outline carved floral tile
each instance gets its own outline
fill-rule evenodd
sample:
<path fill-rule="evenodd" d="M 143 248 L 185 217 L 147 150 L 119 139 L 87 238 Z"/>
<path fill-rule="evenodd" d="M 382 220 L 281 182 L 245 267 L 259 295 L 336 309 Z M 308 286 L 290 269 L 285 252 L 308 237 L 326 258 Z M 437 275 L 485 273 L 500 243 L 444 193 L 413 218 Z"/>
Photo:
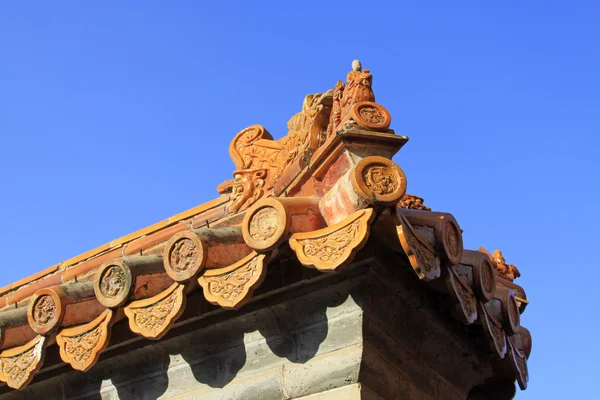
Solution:
<path fill-rule="evenodd" d="M 100 355 L 106 348 L 109 342 L 111 326 L 114 320 L 114 311 L 110 309 L 106 309 L 101 315 L 92 321 L 86 324 L 62 330 L 57 336 L 56 340 L 60 350 L 60 355 L 63 361 L 70 364 L 74 369 L 85 372 L 94 366 Z"/>
<path fill-rule="evenodd" d="M 254 291 L 262 282 L 266 275 L 266 270 L 265 265 L 267 255 L 251 252 L 248 256 L 236 263 L 230 266 L 218 269 L 206 270 L 198 280 L 203 289 L 205 298 L 212 303 L 228 309 L 238 309 L 250 299 Z"/>
<path fill-rule="evenodd" d="M 158 340 L 167 333 L 174 323 L 182 314 L 185 308 L 186 301 L 185 284 L 175 283 L 162 292 L 152 297 L 146 299 L 135 301 L 130 304 L 124 309 L 125 313 L 129 320 L 129 326 L 132 331 L 149 339 Z"/>
<path fill-rule="evenodd" d="M 355 255 L 365 244 L 369 236 L 369 226 L 375 215 L 372 208 L 357 211 L 338 223 L 323 229 L 311 232 L 301 233 L 295 233 L 289 240 L 290 247 L 295 251 L 299 260 L 303 265 L 316 268 L 321 271 L 335 271 L 351 262 Z"/>
<path fill-rule="evenodd" d="M 9 387 L 20 390 L 27 386 L 42 366 L 43 361 L 45 354 L 45 350 L 47 339 L 45 336 L 38 335 L 38 336 L 25 345 L 3 351 L 0 355 L 0 380 L 6 382 Z"/>

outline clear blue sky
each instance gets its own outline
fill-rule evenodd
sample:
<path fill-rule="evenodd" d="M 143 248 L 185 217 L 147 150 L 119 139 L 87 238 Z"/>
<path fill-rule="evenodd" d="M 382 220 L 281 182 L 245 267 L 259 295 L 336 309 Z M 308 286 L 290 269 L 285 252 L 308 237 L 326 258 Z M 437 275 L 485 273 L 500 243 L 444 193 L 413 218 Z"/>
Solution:
<path fill-rule="evenodd" d="M 600 170 L 596 163 L 600 142 L 600 5 L 591 1 L 402 2 L 218 2 L 131 2 L 4 2 L 0 8 L 0 212 L 1 286 L 215 197 L 217 184 L 230 177 L 234 167 L 227 153 L 230 140 L 242 128 L 259 122 L 278 138 L 286 133 L 286 121 L 300 109 L 304 95 L 327 90 L 345 76 L 356 57 L 373 73 L 376 98 L 392 112 L 394 130 L 412 139 L 394 159 L 407 172 L 410 192 L 422 195 L 433 209 L 453 212 L 464 230 L 466 247 L 502 248 L 508 261 L 518 266 L 531 303 L 521 322 L 533 333 L 530 388 L 517 399 L 597 399 L 598 322 L 597 267 L 599 212 L 596 208 Z"/>

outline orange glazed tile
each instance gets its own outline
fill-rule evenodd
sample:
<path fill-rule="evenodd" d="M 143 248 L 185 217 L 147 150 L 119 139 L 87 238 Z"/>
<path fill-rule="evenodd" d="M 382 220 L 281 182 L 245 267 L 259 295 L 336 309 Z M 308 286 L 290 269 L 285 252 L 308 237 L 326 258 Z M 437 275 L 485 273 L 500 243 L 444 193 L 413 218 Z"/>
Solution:
<path fill-rule="evenodd" d="M 203 204 L 183 212 L 177 214 L 171 217 L 170 217 L 169 221 L 172 223 L 181 221 L 181 220 L 189 218 L 209 210 L 216 207 L 220 205 L 228 202 L 228 196 L 224 196 L 207 202 Z"/>
<path fill-rule="evenodd" d="M 281 195 L 285 190 L 289 188 L 291 184 L 299 178 L 301 174 L 305 169 L 306 165 L 306 161 L 303 159 L 297 159 L 289 165 L 287 169 L 279 178 L 275 183 L 273 190 L 276 195 Z M 305 177 L 306 179 L 309 177 Z"/>
<path fill-rule="evenodd" d="M 103 245 L 79 255 L 67 260 L 62 263 L 62 267 L 63 269 L 76 264 L 80 262 L 90 258 L 106 250 L 110 249 L 110 243 L 108 243 Z"/>
<path fill-rule="evenodd" d="M 122 249 L 119 247 L 103 254 L 99 255 L 63 272 L 62 277 L 63 277 L 62 281 L 67 282 L 73 280 L 77 276 L 82 275 L 93 270 L 98 267 L 104 262 L 112 259 L 122 257 Z"/>
<path fill-rule="evenodd" d="M 7 300 L 7 304 L 10 305 L 18 302 L 25 299 L 30 296 L 34 294 L 37 290 L 48 287 L 57 285 L 61 283 L 61 274 L 57 274 L 41 279 L 35 282 L 28 286 L 23 287 L 9 294 Z"/>
<path fill-rule="evenodd" d="M 144 228 L 140 230 L 116 239 L 111 242 L 111 246 L 114 247 L 131 241 L 146 235 L 150 234 L 166 227 L 169 225 L 169 219 L 166 219 L 159 222 Z"/>
<path fill-rule="evenodd" d="M 140 251 L 160 243 L 166 241 L 173 235 L 178 232 L 189 229 L 189 224 L 184 221 L 182 221 L 171 226 L 149 235 L 135 240 L 127 244 L 125 248 L 124 255 L 138 254 Z"/>
<path fill-rule="evenodd" d="M 207 220 L 209 224 L 222 218 L 226 216 L 226 208 L 227 207 L 223 206 L 209 210 L 208 210 L 196 216 L 192 220 L 192 227 L 194 229 L 206 226 Z"/>
<path fill-rule="evenodd" d="M 193 208 L 177 214 L 169 218 L 127 235 L 123 236 L 96 248 L 71 258 L 61 263 L 52 266 L 44 270 L 24 278 L 18 281 L 0 288 L 0 294 L 4 294 L 59 270 L 60 268 L 64 269 L 95 257 L 108 250 L 121 247 L 121 245 L 135 240 L 141 238 L 148 237 L 152 234 L 178 222 L 182 220 L 210 210 L 228 201 L 228 196 L 222 196 Z M 86 261 L 86 267 L 76 267 L 76 272 L 67 271 L 64 281 L 68 281 L 76 276 L 89 271 Z M 138 251 L 148 246 L 142 240 L 141 243 L 144 247 L 140 248 L 137 245 L 132 247 Z M 0 308 L 2 308 L 4 303 L 0 298 Z M 89 261 L 93 264 L 95 258 Z M 219 213 L 221 217 L 223 213 L 221 210 Z"/>
<path fill-rule="evenodd" d="M 57 271 L 61 265 L 61 263 L 59 263 L 34 274 L 24 278 L 18 281 L 4 287 L 0 290 L 0 294 L 5 293 L 13 289 L 16 289 L 26 284 L 34 281 L 52 273 Z M 1 302 L 0 305 L 1 308 Z"/>
<path fill-rule="evenodd" d="M 130 234 L 114 240 L 111 243 L 112 248 L 117 245 L 126 243 L 161 230 L 168 226 L 179 222 L 180 221 L 198 214 L 228 201 L 226 198 L 217 198 L 188 210 L 184 211 L 164 220 L 137 231 Z"/>

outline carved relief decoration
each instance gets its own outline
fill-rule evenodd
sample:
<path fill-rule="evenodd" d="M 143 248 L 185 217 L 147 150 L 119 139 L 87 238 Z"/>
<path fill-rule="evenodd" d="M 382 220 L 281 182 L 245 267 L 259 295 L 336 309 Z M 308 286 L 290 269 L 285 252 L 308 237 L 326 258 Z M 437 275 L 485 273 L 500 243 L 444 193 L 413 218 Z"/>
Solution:
<path fill-rule="evenodd" d="M 373 78 L 369 70 L 363 70 L 360 61 L 356 60 L 352 64 L 352 71 L 348 73 L 345 86 L 342 81 L 338 81 L 333 91 L 333 102 L 330 122 L 327 128 L 328 137 L 333 135 L 343 126 L 347 124 L 357 125 L 362 128 L 370 130 L 387 130 L 391 122 L 391 114 L 382 106 L 375 103 L 375 97 L 372 88 L 372 82 Z"/>
<path fill-rule="evenodd" d="M 331 137 L 335 133 L 335 129 L 338 127 L 341 122 L 342 116 L 342 110 L 341 101 L 343 97 L 345 86 L 343 81 L 339 80 L 335 86 L 333 90 L 333 101 L 331 114 L 329 123 L 327 127 L 327 137 Z"/>
<path fill-rule="evenodd" d="M 504 256 L 500 250 L 495 250 L 492 256 L 485 248 L 481 247 L 477 250 L 489 256 L 494 263 L 496 267 L 496 274 L 499 276 L 512 282 L 515 279 L 521 276 L 519 271 L 515 265 L 509 264 L 507 266 Z"/>
<path fill-rule="evenodd" d="M 385 108 L 375 103 L 375 97 L 372 88 L 372 74 L 367 70 L 363 70 L 360 62 L 356 60 L 352 63 L 353 69 L 347 76 L 347 82 L 338 81 L 334 89 L 326 92 L 307 95 L 303 102 L 301 111 L 294 115 L 288 122 L 288 134 L 279 140 L 274 140 L 270 133 L 260 125 L 253 125 L 239 132 L 231 142 L 229 151 L 236 167 L 231 180 L 227 180 L 218 186 L 218 193 L 229 195 L 228 214 L 244 211 L 262 197 L 270 194 L 279 179 L 296 160 L 307 165 L 311 154 L 315 151 L 331 136 L 337 131 L 338 126 L 345 123 L 349 118 L 359 125 L 366 129 L 380 130 L 388 128 L 392 118 Z"/>
<path fill-rule="evenodd" d="M 399 190 L 401 184 L 396 174 L 388 166 L 382 165 L 371 165 L 363 171 L 363 179 L 367 187 L 374 193 L 380 195 L 388 195 Z"/>
<path fill-rule="evenodd" d="M 233 175 L 233 179 L 226 181 L 217 187 L 220 194 L 229 194 L 230 200 L 227 212 L 232 213 L 245 210 L 272 189 L 278 180 L 295 160 L 305 158 L 309 153 L 313 152 L 324 142 L 331 109 L 333 92 L 329 91 L 323 94 L 319 93 L 306 96 L 303 103 L 302 110 L 291 118 L 288 123 L 288 135 L 278 140 L 274 140 L 269 132 L 259 125 L 250 126 L 236 135 L 230 146 L 230 154 L 236 166 L 236 170 Z"/>
<path fill-rule="evenodd" d="M 214 225 L 242 231 L 242 239 L 236 234 L 198 232 L 194 230 L 171 237 L 162 255 L 165 268 L 176 282 L 152 297 L 125 304 L 130 299 L 129 292 L 138 284 L 155 294 L 164 277 L 162 266 L 158 273 L 146 263 L 113 265 L 105 263 L 95 271 L 94 290 L 97 299 L 104 298 L 115 300 L 114 306 L 109 306 L 93 321 L 60 330 L 55 337 L 62 360 L 77 370 L 85 372 L 92 368 L 108 345 L 113 324 L 123 316 L 118 309 L 123 307 L 131 331 L 149 339 L 161 339 L 184 313 L 188 294 L 197 280 L 207 301 L 227 309 L 237 309 L 248 302 L 267 276 L 266 264 L 272 251 L 289 237 L 289 245 L 303 265 L 323 271 L 337 271 L 350 263 L 367 242 L 377 210 L 389 212 L 401 208 L 430 211 L 421 197 L 406 194 L 406 177 L 401 169 L 388 158 L 376 156 L 357 147 L 364 145 L 387 154 L 392 135 L 373 134 L 373 143 L 362 139 L 363 133 L 355 131 L 331 146 L 332 152 L 319 168 L 334 168 L 336 174 L 322 174 L 323 182 L 283 194 L 282 183 L 293 181 L 289 174 L 308 166 L 313 153 L 338 131 L 340 126 L 386 131 L 391 121 L 389 111 L 375 103 L 371 74 L 355 61 L 345 83 L 339 80 L 333 90 L 306 96 L 301 109 L 287 123 L 288 135 L 276 141 L 261 124 L 247 127 L 236 135 L 230 145 L 229 152 L 235 164 L 234 176 L 217 187 L 220 194 L 228 196 L 227 213 L 247 212 L 241 229 L 239 219 L 217 220 Z M 491 263 L 459 274 L 450 258 L 462 253 L 462 232 L 457 224 L 447 224 L 437 231 L 398 212 L 394 222 L 400 246 L 419 279 L 431 281 L 444 274 L 443 278 L 429 286 L 453 297 L 464 324 L 472 324 L 478 319 L 491 350 L 502 366 L 510 366 L 522 389 L 526 389 L 528 378 L 526 353 L 516 343 L 520 319 L 520 304 L 514 295 L 503 301 L 502 318 L 484 303 L 507 283 L 496 284 L 499 276 L 511 282 L 521 274 L 513 264 L 507 264 L 500 250 L 489 253 L 482 247 L 478 251 L 490 257 Z M 56 298 L 36 291 L 29 304 L 27 317 L 30 325 L 41 327 L 38 336 L 27 344 L 0 352 L 0 379 L 14 389 L 24 389 L 42 367 L 46 349 L 60 326 L 67 304 L 82 303 L 84 290 L 61 291 Z M 348 190 L 352 209 L 363 207 L 336 224 L 320 229 L 323 216 L 315 200 L 308 216 L 296 212 L 305 210 L 287 199 L 277 207 L 262 202 L 282 201 L 274 196 L 310 196 L 339 189 Z M 153 234 L 139 246 L 144 257 L 160 250 L 163 244 L 150 244 L 156 238 L 165 237 L 161 226 L 143 230 Z M 95 303 L 90 309 L 69 306 L 69 325 L 71 321 L 97 315 Z M 213 207 L 216 202 L 208 206 L 178 218 L 192 227 L 191 218 L 202 215 L 213 221 Z M 353 146 L 347 159 L 334 158 L 349 145 Z M 113 243 L 127 244 L 134 238 L 145 236 L 138 233 Z M 67 271 L 73 279 L 65 280 L 65 285 L 77 280 L 77 269 Z M 447 255 L 440 251 L 438 233 L 443 236 Z M 313 231 L 292 233 L 292 217 L 297 230 L 318 229 Z M 99 261 L 104 253 L 93 252 L 94 262 Z M 251 245 L 248 238 L 265 244 Z M 429 211 L 424 218 L 437 218 Z M 305 180 L 295 180 L 299 189 Z M 224 252 L 233 256 L 222 261 Z M 80 256 L 70 266 L 85 259 Z"/>
<path fill-rule="evenodd" d="M 494 356 L 498 359 L 502 359 L 505 357 L 507 350 L 507 337 L 505 332 L 502 327 L 502 324 L 489 314 L 489 313 L 480 301 L 477 306 L 479 321 L 483 328 L 484 334 L 487 339 Z"/>
<path fill-rule="evenodd" d="M 222 194 L 229 193 L 230 197 L 229 203 L 227 209 L 229 213 L 233 213 L 244 210 L 253 204 L 264 195 L 265 180 L 268 173 L 268 169 L 251 169 L 247 170 L 238 170 L 234 172 L 234 179 L 226 181 L 218 186 L 218 192 Z"/>
<path fill-rule="evenodd" d="M 373 102 L 367 101 L 363 101 L 353 105 L 348 114 L 344 117 L 343 121 L 353 121 L 355 124 L 364 129 L 378 131 L 386 131 L 389 127 L 391 123 L 391 116 L 388 110 L 382 106 Z"/>
<path fill-rule="evenodd" d="M 184 291 L 187 285 L 175 283 L 162 292 L 152 297 L 145 299 L 132 302 L 124 309 L 125 313 L 129 320 L 129 326 L 132 331 L 149 339 L 157 340 L 164 336 L 184 311 L 186 302 L 186 297 Z"/>
<path fill-rule="evenodd" d="M 33 311 L 32 316 L 34 321 L 37 326 L 43 327 L 48 325 L 56 318 L 57 310 L 57 306 L 55 300 L 52 296 L 48 295 L 42 295 L 36 299 L 33 307 Z"/>
<path fill-rule="evenodd" d="M 163 256 L 163 262 L 164 268 L 168 275 L 176 282 L 185 283 L 194 277 L 205 267 L 207 250 L 207 246 L 205 242 L 199 239 L 195 233 L 188 231 L 179 232 L 172 236 L 164 247 Z"/>
<path fill-rule="evenodd" d="M 500 309 L 503 320 L 503 326 L 509 336 L 515 335 L 519 331 L 520 321 L 520 315 L 514 291 L 503 287 L 498 287 L 496 291 L 496 300 L 500 305 Z"/>
<path fill-rule="evenodd" d="M 226 309 L 237 309 L 249 301 L 254 291 L 262 282 L 266 275 L 266 269 L 265 265 L 267 254 L 259 254 L 254 251 L 238 262 L 227 267 L 208 270 L 204 271 L 203 275 L 197 280 L 203 289 L 205 298 L 213 304 L 217 304 Z"/>
<path fill-rule="evenodd" d="M 38 335 L 37 337 L 25 345 L 3 351 L 0 355 L 0 380 L 7 383 L 9 387 L 20 390 L 27 386 L 41 367 L 45 354 L 45 350 L 47 339 L 45 336 Z"/>
<path fill-rule="evenodd" d="M 494 270 L 491 260 L 483 255 L 482 254 L 475 266 L 473 264 L 473 287 L 478 297 L 482 302 L 486 303 L 494 297 L 496 290 L 496 278 Z"/>
<path fill-rule="evenodd" d="M 279 200 L 272 198 L 265 198 L 256 203 L 253 207 L 246 212 L 242 225 L 242 235 L 246 244 L 252 249 L 262 253 L 270 251 L 276 247 L 283 241 L 288 238 L 291 220 L 288 216 L 285 208 Z"/>
<path fill-rule="evenodd" d="M 372 84 L 373 78 L 369 70 L 363 70 L 359 60 L 354 60 L 352 64 L 352 71 L 348 73 L 346 83 L 340 103 L 342 111 L 342 118 L 350 109 L 356 103 L 364 101 L 375 102 L 375 97 L 372 88 Z"/>
<path fill-rule="evenodd" d="M 384 114 L 378 108 L 374 107 L 363 107 L 358 110 L 360 116 L 365 120 L 373 124 L 380 124 L 384 123 L 386 119 Z"/>
<path fill-rule="evenodd" d="M 277 232 L 280 222 L 279 212 L 274 207 L 264 207 L 257 211 L 254 216 L 250 221 L 249 228 L 249 234 L 252 239 L 256 241 L 266 241 L 273 237 Z"/>
<path fill-rule="evenodd" d="M 402 198 L 398 204 L 398 207 L 403 208 L 420 210 L 431 211 L 431 208 L 424 205 L 424 199 L 420 197 L 406 193 Z"/>
<path fill-rule="evenodd" d="M 460 261 L 463 249 L 462 237 L 462 233 L 456 224 L 451 222 L 447 222 L 444 226 L 444 246 L 446 250 L 447 258 L 451 260 Z"/>
<path fill-rule="evenodd" d="M 360 160 L 350 173 L 350 178 L 354 191 L 371 205 L 393 205 L 398 203 L 405 193 L 407 182 L 406 177 L 401 168 L 388 158 L 377 156 L 369 156 Z"/>
<path fill-rule="evenodd" d="M 490 270 L 484 268 L 482 272 L 482 287 L 485 291 L 485 292 L 491 294 L 487 297 L 492 299 L 495 288 L 495 279 L 493 275 L 492 277 L 493 269 L 491 273 Z"/>
<path fill-rule="evenodd" d="M 110 329 L 114 319 L 114 312 L 110 309 L 106 309 L 101 315 L 89 323 L 63 330 L 55 337 L 60 350 L 60 355 L 63 361 L 70 364 L 74 369 L 85 372 L 94 366 L 100 355 L 106 348 L 108 344 L 110 336 Z"/>
<path fill-rule="evenodd" d="M 108 298 L 113 299 L 115 298 L 125 289 L 126 283 L 125 273 L 121 267 L 116 265 L 114 265 L 105 270 L 100 281 L 100 292 Z"/>
<path fill-rule="evenodd" d="M 510 322 L 511 320 L 511 326 L 516 328 L 514 329 L 516 334 L 517 330 L 518 332 L 518 328 L 520 325 L 520 314 L 518 304 L 516 298 L 517 297 L 512 297 L 509 299 L 508 310 L 508 318 Z"/>
<path fill-rule="evenodd" d="M 56 291 L 51 288 L 43 288 L 35 292 L 35 293 L 30 299 L 27 310 L 27 317 L 30 327 L 36 334 L 47 335 L 54 333 L 56 329 L 60 324 L 64 316 L 65 309 L 65 305 L 61 300 L 60 291 Z"/>
<path fill-rule="evenodd" d="M 301 233 L 295 233 L 289 240 L 290 247 L 295 251 L 299 260 L 303 265 L 316 268 L 321 271 L 335 271 L 352 261 L 355 255 L 365 244 L 369 236 L 370 224 L 375 216 L 372 208 L 357 211 L 338 223 L 326 228 L 311 232 Z"/>
<path fill-rule="evenodd" d="M 526 390 L 529 378 L 528 372 L 527 359 L 525 353 L 517 348 L 513 342 L 513 340 L 510 336 L 507 341 L 508 341 L 508 350 L 507 359 L 514 374 L 521 390 Z"/>
<path fill-rule="evenodd" d="M 477 318 L 477 300 L 472 290 L 457 274 L 453 267 L 448 266 L 443 270 L 447 271 L 446 284 L 449 291 L 456 300 L 460 309 L 460 313 L 459 313 L 463 323 L 468 324 L 472 324 Z"/>
<path fill-rule="evenodd" d="M 198 256 L 199 250 L 195 243 L 188 238 L 182 238 L 174 243 L 169 255 L 169 264 L 173 270 L 180 272 L 188 270 L 195 263 Z"/>
<path fill-rule="evenodd" d="M 434 249 L 423 239 L 417 234 L 411 225 L 401 213 L 397 213 L 400 224 L 397 227 L 397 232 L 401 245 L 409 260 L 411 266 L 419 278 L 423 280 L 429 281 L 440 277 L 441 273 L 440 260 L 436 257 Z"/>

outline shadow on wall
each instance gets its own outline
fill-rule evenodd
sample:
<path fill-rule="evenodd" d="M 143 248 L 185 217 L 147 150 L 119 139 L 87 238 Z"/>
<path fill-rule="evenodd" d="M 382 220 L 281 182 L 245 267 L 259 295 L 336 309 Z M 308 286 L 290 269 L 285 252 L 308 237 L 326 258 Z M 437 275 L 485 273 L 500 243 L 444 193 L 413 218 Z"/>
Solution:
<path fill-rule="evenodd" d="M 293 363 L 305 363 L 313 358 L 318 352 L 321 345 L 329 335 L 328 309 L 335 309 L 344 303 L 348 299 L 347 291 L 329 292 L 317 290 L 309 294 L 289 301 L 274 305 L 265 311 L 270 313 L 274 323 L 268 324 L 260 323 L 256 328 L 265 339 L 270 350 L 278 357 L 284 358 Z"/>
<path fill-rule="evenodd" d="M 194 323 L 185 327 L 186 333 L 177 330 L 158 342 L 149 342 L 143 347 L 130 350 L 123 349 L 123 354 L 106 358 L 104 354 L 98 363 L 88 372 L 69 371 L 53 378 L 32 383 L 24 392 L 10 392 L 0 397 L 1 400 L 43 399 L 58 399 L 87 400 L 118 397 L 123 400 L 153 400 L 161 397 L 168 398 L 204 388 L 223 388 L 237 377 L 277 367 L 285 363 L 305 363 L 314 357 L 329 334 L 328 309 L 334 313 L 343 313 L 343 308 L 336 309 L 348 299 L 349 288 L 339 290 L 316 290 L 296 298 L 250 312 L 232 311 L 237 316 L 199 328 L 193 328 Z"/>
<path fill-rule="evenodd" d="M 196 381 L 214 388 L 223 388 L 240 374 L 251 374 L 257 371 L 274 367 L 286 362 L 305 363 L 313 358 L 328 335 L 328 321 L 327 310 L 343 304 L 348 297 L 347 293 L 331 293 L 323 294 L 317 291 L 297 298 L 247 313 L 203 329 L 202 333 L 194 332 L 174 339 L 168 344 L 172 357 L 171 372 L 180 369 L 181 358 L 189 368 Z M 172 381 L 175 374 L 170 373 Z"/>
<path fill-rule="evenodd" d="M 30 385 L 21 392 L 13 391 L 0 395 L 1 400 L 37 400 L 41 399 L 50 400 L 76 399 L 81 400 L 98 400 L 109 398 L 117 398 L 123 400 L 129 400 L 156 399 L 167 391 L 168 381 L 153 378 L 162 372 L 156 370 L 170 362 L 167 356 L 155 351 L 154 346 L 150 345 L 113 358 L 107 359 L 101 356 L 100 361 L 90 371 L 85 373 L 73 370 L 45 380 L 43 375 L 38 376 Z"/>

